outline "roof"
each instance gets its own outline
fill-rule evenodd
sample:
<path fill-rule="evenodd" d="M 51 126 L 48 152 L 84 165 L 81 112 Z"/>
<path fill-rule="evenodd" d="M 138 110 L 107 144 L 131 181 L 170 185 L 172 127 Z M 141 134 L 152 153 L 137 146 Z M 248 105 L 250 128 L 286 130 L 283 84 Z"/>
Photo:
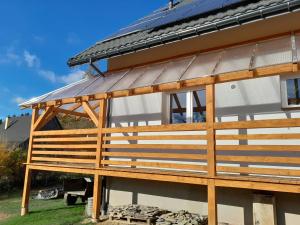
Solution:
<path fill-rule="evenodd" d="M 9 125 L 7 129 L 5 129 L 5 119 L 0 126 L 0 141 L 3 142 L 8 145 L 9 148 L 14 148 L 19 146 L 28 141 L 30 134 L 31 119 L 31 115 L 23 115 L 25 116 L 21 116 L 13 117 L 9 118 Z M 47 124 L 44 128 L 45 130 L 56 129 L 61 129 L 61 127 L 57 119 L 55 118 Z"/>
<path fill-rule="evenodd" d="M 129 68 L 123 70 L 106 72 L 103 76 L 88 77 L 80 81 L 33 99 L 21 104 L 22 107 L 29 107 L 33 105 L 59 101 L 65 99 L 74 99 L 72 100 L 80 99 L 84 96 L 93 99 L 98 95 L 103 96 L 107 94 L 114 96 L 120 91 L 124 91 L 132 93 L 139 88 L 152 87 L 157 87 L 164 84 L 191 82 L 207 77 L 211 77 L 219 75 L 227 76 L 229 74 L 240 72 L 246 73 L 261 68 L 269 68 L 274 66 L 297 63 L 300 63 L 300 33 L 295 33 L 274 38 L 230 47 L 191 55 L 151 64 Z"/>
<path fill-rule="evenodd" d="M 235 2 L 235 4 L 216 10 L 211 11 L 190 17 L 187 15 L 179 20 L 172 23 L 166 24 L 154 28 L 137 30 L 130 33 L 116 33 L 122 35 L 115 35 L 108 39 L 100 41 L 94 45 L 68 60 L 68 65 L 73 66 L 83 64 L 88 62 L 132 52 L 139 50 L 164 44 L 192 37 L 197 36 L 235 26 L 275 16 L 283 13 L 292 12 L 300 9 L 300 0 L 269 0 L 251 1 L 247 0 L 239 1 L 231 1 L 228 2 Z M 185 4 L 191 4 L 191 2 L 200 1 L 205 1 L 203 0 L 182 0 L 175 8 Z M 222 0 L 214 0 L 218 2 Z"/>

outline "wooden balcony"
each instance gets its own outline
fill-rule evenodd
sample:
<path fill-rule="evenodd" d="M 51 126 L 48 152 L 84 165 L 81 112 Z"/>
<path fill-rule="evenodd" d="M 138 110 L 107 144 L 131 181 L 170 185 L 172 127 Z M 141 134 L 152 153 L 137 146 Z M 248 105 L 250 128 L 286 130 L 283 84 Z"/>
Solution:
<path fill-rule="evenodd" d="M 208 138 L 207 123 L 201 123 L 149 126 L 102 128 L 103 136 L 101 157 L 97 157 L 97 141 L 99 137 L 97 129 L 66 130 L 56 131 L 33 131 L 32 160 L 29 167 L 55 171 L 79 172 L 83 173 L 157 180 L 156 175 L 165 176 L 164 180 L 176 182 L 206 184 L 208 179 L 215 179 L 221 184 L 221 179 L 225 185 L 235 186 L 233 181 L 228 185 L 228 180 L 240 181 L 238 187 L 243 187 L 240 182 L 255 181 L 254 189 L 259 189 L 259 182 L 271 184 L 263 189 L 292 192 L 298 192 L 300 189 L 297 185 L 300 181 L 300 172 L 299 168 L 300 160 L 300 145 L 289 145 L 275 144 L 289 140 L 296 140 L 300 139 L 300 133 L 287 132 L 281 133 L 268 133 L 269 128 L 291 128 L 300 127 L 300 119 L 278 119 L 274 120 L 243 121 L 237 122 L 214 122 L 213 129 L 217 133 L 213 136 L 216 153 L 214 165 L 210 165 L 208 160 Z M 256 128 L 256 134 L 236 134 L 241 130 L 250 130 Z M 275 188 L 274 184 L 285 184 L 296 185 L 286 189 Z M 267 144 L 258 145 L 246 144 L 252 141 L 263 141 L 267 141 Z M 209 167 L 216 167 L 216 176 L 209 175 Z M 225 130 L 232 130 L 233 134 L 220 134 Z M 244 186 L 249 189 L 249 184 Z M 243 140 L 245 144 L 239 144 Z"/>

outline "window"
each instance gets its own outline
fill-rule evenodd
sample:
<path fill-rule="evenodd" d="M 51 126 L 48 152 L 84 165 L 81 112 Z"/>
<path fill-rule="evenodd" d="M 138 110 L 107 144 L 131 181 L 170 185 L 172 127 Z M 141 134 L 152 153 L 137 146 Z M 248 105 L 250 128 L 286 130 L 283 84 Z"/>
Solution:
<path fill-rule="evenodd" d="M 179 123 L 203 122 L 207 121 L 206 120 L 206 113 L 205 90 L 199 90 L 197 91 L 193 91 L 174 93 L 170 94 L 170 123 L 174 124 Z"/>
<path fill-rule="evenodd" d="M 293 75 L 291 76 L 285 76 L 281 78 L 281 88 L 282 106 L 283 108 L 287 108 L 300 107 L 300 75 Z"/>

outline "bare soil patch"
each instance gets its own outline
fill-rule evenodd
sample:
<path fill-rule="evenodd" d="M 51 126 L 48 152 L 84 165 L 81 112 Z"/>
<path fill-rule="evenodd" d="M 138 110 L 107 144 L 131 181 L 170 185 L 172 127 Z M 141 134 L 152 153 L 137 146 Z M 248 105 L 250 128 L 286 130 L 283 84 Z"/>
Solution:
<path fill-rule="evenodd" d="M 3 220 L 7 219 L 9 216 L 9 214 L 4 213 L 0 212 L 0 221 Z"/>

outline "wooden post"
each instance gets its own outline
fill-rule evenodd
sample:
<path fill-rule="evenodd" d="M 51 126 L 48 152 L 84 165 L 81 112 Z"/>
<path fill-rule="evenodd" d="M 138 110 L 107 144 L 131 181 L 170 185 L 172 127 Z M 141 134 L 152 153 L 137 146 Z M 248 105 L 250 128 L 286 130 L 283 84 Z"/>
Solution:
<path fill-rule="evenodd" d="M 30 133 L 29 143 L 28 147 L 27 162 L 26 168 L 25 175 L 24 183 L 22 200 L 21 207 L 21 216 L 23 216 L 27 214 L 28 213 L 29 199 L 30 190 L 31 180 L 31 169 L 29 169 L 29 165 L 27 164 L 31 163 L 32 151 L 32 147 L 33 137 L 32 132 L 33 134 L 34 125 L 37 120 L 38 116 L 38 108 L 34 108 L 32 112 L 31 128 Z"/>
<path fill-rule="evenodd" d="M 210 177 L 208 184 L 208 219 L 209 225 L 217 225 L 217 210 L 216 193 L 216 189 L 214 181 L 214 179 L 216 175 L 216 164 L 215 133 L 214 127 L 215 117 L 215 84 L 211 84 L 206 86 L 206 114 L 207 136 L 207 153 L 208 175 L 209 179 Z"/>
<path fill-rule="evenodd" d="M 101 99 L 99 104 L 98 129 L 97 149 L 96 152 L 96 163 L 95 165 L 96 169 L 100 169 L 101 165 L 102 154 L 103 146 L 102 148 L 103 143 L 103 139 L 104 133 L 103 135 L 102 129 L 105 128 L 106 122 L 107 103 L 107 99 Z M 102 183 L 102 179 L 100 175 L 95 174 L 94 178 L 93 203 L 93 209 L 92 218 L 94 222 L 97 222 L 99 219 L 101 207 L 101 203 Z"/>
<path fill-rule="evenodd" d="M 216 225 L 218 224 L 217 219 L 217 210 L 216 193 L 216 188 L 214 179 L 209 179 L 208 182 L 208 224 L 211 225 Z"/>

